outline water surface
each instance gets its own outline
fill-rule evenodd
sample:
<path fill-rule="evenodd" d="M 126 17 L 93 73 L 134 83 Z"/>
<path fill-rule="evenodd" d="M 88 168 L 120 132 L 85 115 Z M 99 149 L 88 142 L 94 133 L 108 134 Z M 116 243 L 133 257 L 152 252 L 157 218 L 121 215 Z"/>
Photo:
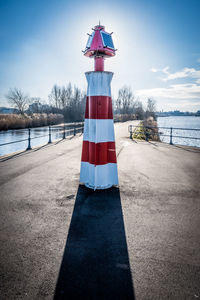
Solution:
<path fill-rule="evenodd" d="M 192 146 L 200 147 L 200 139 L 198 140 L 192 138 L 200 138 L 200 131 L 190 130 L 185 130 L 188 129 L 200 129 L 200 117 L 190 116 L 171 116 L 167 117 L 158 117 L 157 122 L 158 120 L 158 126 L 161 127 L 165 127 L 180 128 L 178 129 L 173 129 L 172 132 L 173 137 L 171 141 L 175 144 L 185 145 Z M 168 143 L 170 142 L 170 138 L 162 135 L 170 135 L 170 129 L 167 129 L 159 128 L 160 136 L 161 141 Z M 180 129 L 182 128 L 186 129 L 184 130 Z M 182 137 L 177 137 L 180 136 Z"/>
<path fill-rule="evenodd" d="M 28 146 L 28 129 L 20 129 L 16 130 L 0 131 L 0 144 L 8 143 L 16 141 L 20 141 L 21 142 L 13 143 L 8 145 L 0 146 L 0 156 L 18 151 L 22 150 L 26 150 Z M 47 144 L 49 141 L 49 128 L 50 127 L 46 126 L 45 127 L 33 128 L 31 128 L 31 147 Z M 51 129 L 51 140 L 53 141 L 58 140 L 63 138 L 64 127 L 62 126 L 53 126 Z M 64 128 L 66 128 L 66 136 L 68 135 L 72 135 L 73 131 L 74 125 L 68 125 Z M 70 132 L 67 130 L 71 129 L 72 131 Z"/>

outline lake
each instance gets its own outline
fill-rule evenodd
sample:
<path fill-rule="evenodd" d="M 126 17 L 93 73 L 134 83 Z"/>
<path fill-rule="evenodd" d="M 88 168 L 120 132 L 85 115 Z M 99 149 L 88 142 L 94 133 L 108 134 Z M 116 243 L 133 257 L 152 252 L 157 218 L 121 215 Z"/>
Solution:
<path fill-rule="evenodd" d="M 190 116 L 171 116 L 167 117 L 159 117 L 157 118 L 158 126 L 161 127 L 184 128 L 187 129 L 200 129 L 200 117 Z M 173 138 L 172 142 L 175 144 L 185 145 L 192 146 L 200 147 L 200 140 L 196 140 L 191 138 L 200 138 L 200 131 L 175 129 L 173 129 L 172 134 L 173 134 Z M 159 132 L 169 136 L 170 133 L 170 129 L 164 129 L 160 128 Z M 169 143 L 170 139 L 169 137 L 162 136 L 162 134 L 160 134 L 160 140 L 164 142 Z M 176 136 L 184 136 L 181 138 Z M 189 137 L 190 138 L 185 138 L 185 137 Z"/>
<path fill-rule="evenodd" d="M 24 150 L 28 147 L 28 129 L 20 129 L 16 130 L 0 131 L 0 144 L 4 144 L 9 143 L 16 141 L 20 141 L 21 142 L 13 143 L 8 145 L 0 146 L 0 156 L 15 152 L 17 151 Z M 49 128 L 50 127 L 46 126 L 45 127 L 33 128 L 31 128 L 31 147 L 47 144 L 49 140 Z M 52 141 L 58 140 L 63 138 L 64 127 L 63 126 L 52 126 L 51 129 L 51 137 Z M 65 126 L 66 130 L 66 137 L 67 135 L 71 135 L 73 134 L 74 124 L 68 124 Z M 80 124 L 77 124 L 76 127 L 79 126 L 80 128 Z M 67 130 L 71 129 L 71 132 Z M 82 130 L 78 130 L 79 133 Z"/>

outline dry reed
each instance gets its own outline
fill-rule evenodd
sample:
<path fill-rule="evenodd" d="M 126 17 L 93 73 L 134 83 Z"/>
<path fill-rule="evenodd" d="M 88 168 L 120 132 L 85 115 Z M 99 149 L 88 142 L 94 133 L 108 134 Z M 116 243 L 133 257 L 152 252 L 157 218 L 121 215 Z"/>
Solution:
<path fill-rule="evenodd" d="M 63 115 L 61 114 L 49 114 L 44 113 L 40 114 L 25 115 L 24 116 L 16 114 L 0 114 L 0 130 L 16 129 L 20 129 L 38 127 L 63 123 L 64 119 Z"/>

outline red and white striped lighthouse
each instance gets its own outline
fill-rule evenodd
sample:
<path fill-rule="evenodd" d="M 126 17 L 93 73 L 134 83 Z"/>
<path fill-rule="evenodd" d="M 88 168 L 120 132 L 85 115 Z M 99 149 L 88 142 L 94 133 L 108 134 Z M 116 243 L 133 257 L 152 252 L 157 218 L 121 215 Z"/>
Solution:
<path fill-rule="evenodd" d="M 115 51 L 112 39 L 111 34 L 107 33 L 103 25 L 98 25 L 93 29 L 93 33 L 89 37 L 84 54 L 85 56 L 94 58 L 95 66 L 95 71 L 87 72 L 85 73 L 88 85 L 85 115 L 84 130 L 82 152 L 80 178 L 80 182 L 93 189 L 105 189 L 118 184 L 117 160 L 116 159 L 115 141 L 113 117 L 111 91 L 110 83 L 111 84 L 113 73 L 104 71 L 104 61 L 105 57 L 110 57 L 115 55 Z"/>

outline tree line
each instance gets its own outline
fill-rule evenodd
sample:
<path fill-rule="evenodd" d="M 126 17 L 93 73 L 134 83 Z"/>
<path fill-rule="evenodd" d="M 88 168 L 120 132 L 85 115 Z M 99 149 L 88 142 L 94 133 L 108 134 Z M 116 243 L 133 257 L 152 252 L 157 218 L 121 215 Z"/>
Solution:
<path fill-rule="evenodd" d="M 155 119 L 156 105 L 156 104 L 155 100 L 151 98 L 147 98 L 147 102 L 145 107 L 140 99 L 135 97 L 130 87 L 126 86 L 123 87 L 118 90 L 118 96 L 115 102 L 115 114 L 118 114 L 124 116 L 130 117 L 142 120 L 151 116 Z"/>
<path fill-rule="evenodd" d="M 73 89 L 71 83 L 70 83 L 65 87 L 66 86 L 59 87 L 58 85 L 54 85 L 49 96 L 49 103 L 53 112 L 62 113 L 66 122 L 82 121 L 84 119 L 84 115 L 86 100 L 86 93 L 81 91 L 78 87 L 74 86 Z"/>
<path fill-rule="evenodd" d="M 83 121 L 84 117 L 86 100 L 86 92 L 83 91 L 75 86 L 73 88 L 70 82 L 67 86 L 62 86 L 54 85 L 48 97 L 48 101 L 47 103 L 43 101 L 39 98 L 31 98 L 21 90 L 17 88 L 10 89 L 6 97 L 9 102 L 16 110 L 20 115 L 25 116 L 25 114 L 42 113 L 50 113 L 63 114 L 65 122 L 74 122 Z M 113 106 L 114 114 L 115 118 L 120 118 L 120 120 L 137 119 L 141 120 L 147 118 L 151 116 L 155 118 L 156 104 L 154 99 L 148 98 L 145 107 L 140 99 L 135 97 L 130 87 L 124 86 L 119 89 L 117 100 L 113 99 Z"/>

